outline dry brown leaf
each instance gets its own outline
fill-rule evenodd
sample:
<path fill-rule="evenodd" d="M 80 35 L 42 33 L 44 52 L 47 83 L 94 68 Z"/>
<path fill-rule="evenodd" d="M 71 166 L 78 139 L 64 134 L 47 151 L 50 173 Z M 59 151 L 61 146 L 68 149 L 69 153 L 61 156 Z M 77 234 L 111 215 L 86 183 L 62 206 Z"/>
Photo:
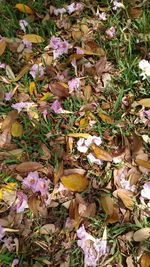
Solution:
<path fill-rule="evenodd" d="M 89 30 L 88 26 L 86 24 L 82 24 L 81 26 L 81 30 L 84 34 L 88 34 Z"/>
<path fill-rule="evenodd" d="M 19 172 L 30 172 L 39 170 L 43 168 L 43 165 L 42 164 L 37 162 L 33 162 L 29 161 L 30 162 L 25 162 L 21 163 L 16 166 L 16 170 Z"/>
<path fill-rule="evenodd" d="M 9 129 L 13 126 L 12 125 L 18 116 L 18 112 L 15 110 L 13 110 L 9 112 L 8 113 L 6 117 L 2 123 L 2 130 L 8 130 L 6 129 L 11 130 Z"/>
<path fill-rule="evenodd" d="M 132 154 L 135 154 L 142 148 L 143 144 L 143 138 L 142 140 L 141 136 L 139 136 L 135 133 L 133 133 L 132 136 L 133 140 L 132 149 Z"/>
<path fill-rule="evenodd" d="M 85 175 L 86 172 L 87 171 L 81 168 L 74 168 L 72 169 L 65 169 L 64 171 L 64 175 L 69 175 L 73 173 L 76 173 L 81 175 Z"/>
<path fill-rule="evenodd" d="M 137 7 L 131 7 L 128 9 L 128 13 L 131 18 L 135 19 L 140 17 L 142 13 L 142 9 Z"/>
<path fill-rule="evenodd" d="M 18 74 L 15 79 L 15 81 L 19 81 L 30 68 L 30 65 L 28 64 L 26 65 L 22 68 Z"/>
<path fill-rule="evenodd" d="M 147 169 L 150 169 L 150 161 L 148 161 L 140 159 L 136 159 L 135 162 L 136 164 L 141 166 Z"/>
<path fill-rule="evenodd" d="M 96 65 L 95 63 L 96 72 L 98 76 L 101 76 L 103 72 L 104 72 L 106 67 L 106 63 L 107 61 L 105 56 L 103 57 L 101 57 L 99 61 L 97 61 Z"/>
<path fill-rule="evenodd" d="M 6 74 L 11 81 L 15 81 L 15 76 L 10 66 L 8 65 L 6 65 Z"/>
<path fill-rule="evenodd" d="M 150 108 L 150 98 L 146 98 L 142 99 L 136 102 L 138 105 L 141 105 L 147 108 Z"/>
<path fill-rule="evenodd" d="M 144 252 L 140 260 L 140 265 L 141 263 L 140 267 L 149 267 L 150 265 L 150 253 L 146 252 Z"/>
<path fill-rule="evenodd" d="M 106 114 L 101 112 L 99 112 L 98 115 L 102 120 L 103 121 L 109 124 L 112 124 L 114 121 L 115 120 Z"/>
<path fill-rule="evenodd" d="M 120 198 L 127 209 L 132 210 L 134 205 L 133 198 L 133 194 L 132 192 L 125 189 L 119 189 L 113 192 L 114 196 L 116 196 Z"/>
<path fill-rule="evenodd" d="M 82 192 L 88 187 L 88 183 L 89 183 L 86 177 L 82 175 L 78 174 L 71 174 L 67 176 L 62 176 L 61 179 L 61 181 L 65 187 L 72 191 Z"/>
<path fill-rule="evenodd" d="M 61 161 L 58 166 L 58 168 L 56 172 L 54 174 L 54 185 L 57 184 L 58 180 L 59 182 L 60 177 L 62 177 L 64 170 L 64 166 L 63 161 Z"/>
<path fill-rule="evenodd" d="M 73 39 L 76 41 L 80 39 L 81 39 L 81 38 L 83 34 L 80 30 L 76 31 L 78 30 L 73 30 L 71 34 L 72 34 Z"/>
<path fill-rule="evenodd" d="M 39 199 L 34 195 L 33 195 L 29 198 L 28 203 L 29 207 L 32 212 L 34 217 L 38 217 L 38 208 L 40 201 L 41 200 L 37 200 Z"/>
<path fill-rule="evenodd" d="M 149 237 L 150 239 L 150 228 L 148 227 L 144 228 L 141 229 L 136 231 L 133 236 L 133 240 L 137 242 L 139 242 L 147 240 Z"/>
<path fill-rule="evenodd" d="M 87 133 L 69 133 L 71 134 L 67 134 L 67 136 L 71 137 L 80 138 L 85 138 L 86 139 L 91 135 Z"/>
<path fill-rule="evenodd" d="M 112 159 L 112 156 L 107 152 L 103 149 L 95 145 L 92 145 L 92 148 L 94 153 L 96 157 L 97 158 L 104 161 L 110 161 L 111 163 Z"/>
<path fill-rule="evenodd" d="M 128 256 L 130 257 L 127 257 L 126 261 L 127 265 L 127 267 L 135 267 L 134 263 L 133 265 L 133 260 L 132 256 Z"/>
<path fill-rule="evenodd" d="M 6 47 L 6 43 L 4 39 L 3 38 L 0 42 L 0 57 L 5 51 Z"/>
<path fill-rule="evenodd" d="M 103 209 L 107 215 L 112 215 L 113 213 L 114 206 L 114 202 L 112 198 L 110 196 L 106 195 L 104 195 L 100 196 L 100 198 L 101 204 Z"/>
<path fill-rule="evenodd" d="M 119 209 L 118 208 L 114 206 L 113 209 L 113 213 L 107 217 L 106 222 L 109 223 L 113 224 L 119 221 L 120 220 Z"/>
<path fill-rule="evenodd" d="M 57 96 L 61 98 L 67 97 L 69 94 L 68 88 L 67 88 L 58 82 L 51 84 L 50 89 L 53 94 L 53 95 Z"/>
<path fill-rule="evenodd" d="M 46 224 L 40 228 L 39 232 L 40 234 L 44 234 L 48 235 L 54 233 L 55 233 L 56 229 L 54 224 Z"/>

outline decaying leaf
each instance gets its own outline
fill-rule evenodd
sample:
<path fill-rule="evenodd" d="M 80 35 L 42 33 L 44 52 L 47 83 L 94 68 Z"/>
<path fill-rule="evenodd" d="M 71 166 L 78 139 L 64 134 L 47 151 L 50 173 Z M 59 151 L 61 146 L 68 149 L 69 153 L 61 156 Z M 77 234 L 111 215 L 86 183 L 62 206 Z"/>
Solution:
<path fill-rule="evenodd" d="M 109 124 L 112 124 L 114 121 L 115 120 L 106 114 L 101 112 L 98 113 L 99 116 L 102 120 L 103 121 Z"/>
<path fill-rule="evenodd" d="M 63 161 L 61 161 L 58 166 L 58 168 L 56 172 L 54 174 L 54 184 L 55 184 L 59 181 L 60 177 L 62 177 L 64 170 L 64 166 Z"/>
<path fill-rule="evenodd" d="M 6 73 L 9 79 L 13 81 L 15 81 L 15 76 L 10 66 L 8 64 L 6 67 Z"/>
<path fill-rule="evenodd" d="M 15 6 L 19 11 L 25 13 L 33 15 L 32 14 L 34 13 L 32 9 L 28 6 L 24 4 L 20 3 L 16 4 Z"/>
<path fill-rule="evenodd" d="M 43 168 L 43 165 L 42 164 L 37 162 L 33 162 L 29 161 L 30 162 L 25 162 L 21 163 L 16 166 L 16 170 L 19 172 L 31 172 L 39 170 Z"/>
<path fill-rule="evenodd" d="M 134 265 L 132 256 L 128 256 L 130 257 L 127 257 L 126 262 L 127 263 L 127 267 L 135 267 L 135 265 Z"/>
<path fill-rule="evenodd" d="M 141 258 L 140 263 L 141 263 L 141 267 L 149 267 L 150 265 L 150 253 L 146 252 L 144 252 Z"/>
<path fill-rule="evenodd" d="M 11 129 L 11 133 L 13 137 L 20 137 L 23 133 L 23 128 L 22 124 L 17 121 L 15 121 L 12 125 Z"/>
<path fill-rule="evenodd" d="M 103 209 L 107 215 L 112 215 L 113 213 L 114 206 L 114 202 L 112 198 L 111 197 L 106 195 L 104 195 L 100 196 L 100 198 L 101 204 Z"/>
<path fill-rule="evenodd" d="M 62 176 L 61 179 L 61 181 L 65 187 L 72 191 L 83 192 L 88 186 L 88 181 L 86 177 L 82 175 L 78 174 L 71 174 L 67 176 Z"/>
<path fill-rule="evenodd" d="M 15 110 L 13 110 L 9 112 L 8 113 L 6 117 L 2 123 L 2 130 L 7 130 L 8 129 L 9 130 L 12 126 L 12 125 L 18 116 L 18 112 Z"/>
<path fill-rule="evenodd" d="M 92 145 L 92 148 L 94 153 L 96 157 L 97 158 L 104 161 L 112 161 L 112 156 L 107 152 L 103 149 L 95 145 Z"/>
<path fill-rule="evenodd" d="M 53 94 L 53 95 L 57 96 L 61 98 L 67 97 L 69 94 L 68 88 L 65 88 L 67 87 L 63 85 L 58 82 L 51 84 L 50 89 Z"/>
<path fill-rule="evenodd" d="M 145 98 L 143 99 L 142 99 L 138 101 L 137 102 L 138 105 L 141 105 L 147 108 L 150 108 L 150 98 Z"/>
<path fill-rule="evenodd" d="M 85 138 L 86 139 L 91 135 L 87 133 L 70 133 L 68 134 L 67 135 L 67 136 L 71 137 L 80 138 Z"/>
<path fill-rule="evenodd" d="M 133 7 L 131 6 L 128 10 L 129 16 L 134 19 L 139 18 L 140 17 L 142 13 L 142 9 L 137 7 Z"/>
<path fill-rule="evenodd" d="M 38 208 L 40 201 L 37 197 L 38 196 L 33 195 L 29 198 L 28 203 L 29 207 L 32 212 L 34 217 L 38 217 Z"/>
<path fill-rule="evenodd" d="M 101 76 L 104 71 L 105 71 L 106 65 L 106 57 L 101 57 L 99 61 L 95 64 L 96 72 L 98 76 Z"/>
<path fill-rule="evenodd" d="M 133 197 L 133 193 L 132 192 L 125 189 L 119 189 L 115 191 L 114 190 L 113 195 L 118 197 L 120 198 L 127 209 L 132 210 L 134 205 Z"/>
<path fill-rule="evenodd" d="M 44 234 L 48 235 L 54 233 L 55 233 L 56 229 L 54 224 L 46 224 L 40 228 L 39 232 L 40 234 Z"/>
<path fill-rule="evenodd" d="M 25 34 L 23 37 L 23 39 L 27 39 L 26 40 L 31 42 L 32 43 L 40 43 L 44 42 L 44 38 L 38 35 L 34 34 Z"/>
<path fill-rule="evenodd" d="M 136 231 L 133 236 L 134 241 L 139 242 L 141 242 L 148 239 L 149 237 L 150 239 L 150 228 L 148 227 L 144 228 L 141 229 Z"/>
<path fill-rule="evenodd" d="M 0 42 L 0 56 L 5 52 L 6 46 L 6 42 L 3 38 Z"/>
<path fill-rule="evenodd" d="M 15 79 L 15 81 L 19 81 L 30 68 L 30 65 L 28 64 L 26 65 L 22 68 L 18 74 Z"/>
<path fill-rule="evenodd" d="M 140 159 L 136 159 L 135 162 L 136 164 L 141 166 L 147 169 L 150 169 L 150 161 L 148 161 Z"/>

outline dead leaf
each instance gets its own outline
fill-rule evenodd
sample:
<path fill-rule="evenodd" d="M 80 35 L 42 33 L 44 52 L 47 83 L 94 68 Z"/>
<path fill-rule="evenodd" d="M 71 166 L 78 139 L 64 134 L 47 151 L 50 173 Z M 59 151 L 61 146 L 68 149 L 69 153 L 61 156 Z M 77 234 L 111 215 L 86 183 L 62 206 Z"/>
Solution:
<path fill-rule="evenodd" d="M 135 162 L 136 164 L 141 166 L 147 169 L 150 169 L 150 161 L 148 161 L 140 159 L 136 159 Z"/>
<path fill-rule="evenodd" d="M 145 98 L 143 99 L 142 99 L 138 101 L 137 102 L 138 105 L 141 105 L 147 108 L 150 108 L 150 98 Z"/>
<path fill-rule="evenodd" d="M 80 30 L 76 31 L 78 30 L 73 30 L 71 34 L 72 34 L 73 39 L 76 41 L 80 40 L 83 34 Z"/>
<path fill-rule="evenodd" d="M 125 189 L 119 189 L 115 191 L 114 190 L 113 195 L 115 196 L 116 198 L 116 196 L 120 198 L 127 209 L 132 210 L 134 205 L 133 198 L 133 194 L 132 192 Z"/>
<path fill-rule="evenodd" d="M 133 240 L 137 242 L 139 242 L 147 240 L 149 237 L 150 239 L 150 228 L 148 227 L 144 228 L 141 229 L 136 231 L 133 236 Z"/>
<path fill-rule="evenodd" d="M 82 175 L 78 174 L 71 174 L 67 176 L 62 176 L 61 179 L 61 181 L 65 187 L 72 191 L 82 192 L 88 187 L 88 183 L 89 183 L 86 177 Z"/>
<path fill-rule="evenodd" d="M 3 38 L 0 42 L 0 57 L 5 51 L 6 47 L 6 43 L 4 39 Z"/>
<path fill-rule="evenodd" d="M 127 267 L 135 267 L 134 263 L 133 265 L 133 260 L 132 256 L 128 256 L 130 257 L 127 257 L 126 261 L 127 265 Z"/>
<path fill-rule="evenodd" d="M 39 233 L 42 234 L 46 234 L 47 235 L 55 233 L 56 229 L 54 224 L 46 224 L 40 228 Z"/>
<path fill-rule="evenodd" d="M 15 121 L 12 125 L 11 129 L 11 133 L 13 137 L 18 137 L 22 136 L 23 132 L 23 128 L 22 124 L 17 121 Z"/>
<path fill-rule="evenodd" d="M 103 149 L 95 145 L 92 145 L 92 148 L 94 153 L 96 157 L 97 158 L 104 161 L 110 161 L 111 163 L 112 159 L 112 156 L 107 152 Z"/>
<path fill-rule="evenodd" d="M 129 7 L 128 12 L 129 16 L 134 19 L 139 18 L 140 17 L 142 13 L 142 9 L 137 7 Z"/>
<path fill-rule="evenodd" d="M 133 140 L 132 149 L 132 154 L 136 154 L 142 147 L 143 145 L 143 141 L 141 137 L 142 136 L 139 136 L 135 133 L 133 133 L 132 136 Z"/>
<path fill-rule="evenodd" d="M 69 94 L 68 88 L 67 88 L 58 82 L 57 82 L 55 83 L 54 83 L 50 85 L 50 89 L 53 94 L 53 95 L 57 96 L 61 98 L 67 97 Z"/>
<path fill-rule="evenodd" d="M 2 123 L 2 130 L 6 130 L 11 128 L 12 126 L 12 125 L 18 116 L 18 112 L 15 110 L 13 110 L 9 112 L 8 113 L 6 117 Z"/>
<path fill-rule="evenodd" d="M 88 34 L 89 30 L 88 26 L 86 24 L 82 24 L 81 26 L 81 30 L 84 34 Z"/>
<path fill-rule="evenodd" d="M 71 134 L 67 134 L 67 136 L 71 137 L 80 138 L 85 138 L 86 139 L 91 135 L 87 133 L 69 133 Z"/>
<path fill-rule="evenodd" d="M 41 200 L 38 200 L 37 196 L 33 195 L 29 198 L 28 203 L 28 205 L 33 214 L 34 217 L 38 217 L 38 208 L 40 201 Z"/>
<path fill-rule="evenodd" d="M 29 161 L 30 162 L 25 162 L 21 163 L 16 166 L 16 170 L 19 172 L 31 172 L 39 170 L 43 168 L 43 165 L 42 164 L 37 162 L 33 162 Z"/>
<path fill-rule="evenodd" d="M 85 175 L 86 172 L 87 171 L 81 168 L 74 168 L 72 169 L 65 169 L 64 172 L 65 177 L 67 175 L 69 175 L 73 173 L 75 174 L 76 173 L 81 175 Z"/>
<path fill-rule="evenodd" d="M 15 81 L 15 76 L 10 66 L 8 65 L 6 65 L 6 74 L 10 80 Z"/>
<path fill-rule="evenodd" d="M 103 209 L 107 215 L 112 215 L 113 213 L 114 206 L 114 202 L 112 198 L 110 196 L 106 195 L 104 195 L 100 196 L 100 198 L 101 204 Z"/>
<path fill-rule="evenodd" d="M 58 168 L 56 172 L 54 174 L 54 185 L 56 185 L 60 178 L 61 177 L 62 177 L 64 170 L 64 166 L 63 161 L 61 161 L 58 166 Z"/>
<path fill-rule="evenodd" d="M 109 124 L 112 124 L 114 121 L 115 120 L 106 114 L 101 112 L 99 112 L 98 115 L 102 120 L 103 121 Z"/>
<path fill-rule="evenodd" d="M 15 6 L 19 11 L 24 13 L 31 14 L 31 15 L 34 14 L 33 10 L 28 6 L 24 4 L 20 3 L 16 4 Z"/>
<path fill-rule="evenodd" d="M 22 68 L 18 74 L 15 79 L 15 81 L 19 81 L 30 68 L 30 65 L 28 64 L 26 65 Z"/>
<path fill-rule="evenodd" d="M 150 253 L 146 252 L 144 252 L 140 260 L 141 265 L 139 266 L 144 267 L 149 267 L 150 265 Z"/>
<path fill-rule="evenodd" d="M 29 89 L 30 96 L 31 95 L 33 95 L 34 90 L 36 87 L 36 86 L 35 82 L 30 82 Z"/>
<path fill-rule="evenodd" d="M 27 39 L 26 40 L 31 42 L 32 43 L 41 43 L 45 41 L 44 38 L 38 35 L 34 34 L 25 34 L 23 37 L 23 39 Z"/>
<path fill-rule="evenodd" d="M 100 57 L 102 58 L 98 61 L 97 62 L 95 65 L 97 75 L 100 76 L 101 76 L 103 72 L 104 72 L 106 67 L 106 61 L 107 63 L 106 58 L 107 57 Z"/>
<path fill-rule="evenodd" d="M 109 214 L 106 220 L 107 223 L 113 224 L 119 221 L 120 219 L 119 209 L 116 207 L 115 208 L 115 204 L 113 208 L 113 212 L 110 216 Z"/>

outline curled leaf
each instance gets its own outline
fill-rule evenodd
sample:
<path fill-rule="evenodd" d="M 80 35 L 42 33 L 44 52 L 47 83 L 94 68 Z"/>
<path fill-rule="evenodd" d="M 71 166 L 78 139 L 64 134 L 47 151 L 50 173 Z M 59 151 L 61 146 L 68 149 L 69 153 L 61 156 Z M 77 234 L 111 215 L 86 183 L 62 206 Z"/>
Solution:
<path fill-rule="evenodd" d="M 78 174 L 71 174 L 67 176 L 62 176 L 61 178 L 61 182 L 62 182 L 64 186 L 70 190 L 79 192 L 83 192 L 87 187 L 88 185 L 88 181 L 86 177 L 82 175 Z"/>
<path fill-rule="evenodd" d="M 98 113 L 99 116 L 102 120 L 103 121 L 109 124 L 112 124 L 114 121 L 115 120 L 106 114 L 101 112 Z"/>

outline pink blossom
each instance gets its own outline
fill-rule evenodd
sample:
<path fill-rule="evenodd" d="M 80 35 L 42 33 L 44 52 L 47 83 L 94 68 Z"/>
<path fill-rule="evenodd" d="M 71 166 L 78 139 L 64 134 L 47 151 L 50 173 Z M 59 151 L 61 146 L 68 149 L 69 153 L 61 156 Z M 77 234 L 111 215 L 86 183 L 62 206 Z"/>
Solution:
<path fill-rule="evenodd" d="M 98 16 L 100 20 L 105 21 L 107 20 L 107 16 L 105 12 L 100 13 L 98 9 L 96 13 L 97 18 Z"/>
<path fill-rule="evenodd" d="M 70 46 L 68 42 L 66 40 L 62 41 L 60 38 L 53 36 L 52 36 L 50 40 L 50 45 L 53 49 L 53 55 L 54 59 L 56 59 L 62 55 L 65 54 L 69 53 L 68 52 L 69 46 Z"/>
<path fill-rule="evenodd" d="M 83 4 L 81 3 L 75 3 L 77 4 L 73 3 L 67 6 L 67 11 L 70 15 L 71 14 L 76 11 L 82 10 L 83 8 Z"/>
<path fill-rule="evenodd" d="M 95 156 L 91 153 L 90 152 L 87 156 L 88 159 L 91 164 L 95 164 L 94 163 L 98 165 L 102 165 L 102 161 L 99 159 L 95 158 Z"/>
<path fill-rule="evenodd" d="M 125 8 L 125 7 L 122 3 L 117 0 L 113 0 L 113 10 L 116 10 L 120 8 Z"/>
<path fill-rule="evenodd" d="M 41 112 L 45 120 L 46 120 L 46 115 L 47 117 L 48 113 L 47 109 L 45 109 Z"/>
<path fill-rule="evenodd" d="M 22 41 L 23 43 L 26 47 L 27 48 L 31 48 L 32 47 L 32 43 L 24 38 L 23 39 Z"/>
<path fill-rule="evenodd" d="M 61 39 L 58 37 L 52 36 L 50 40 L 50 44 L 51 48 L 55 50 L 59 48 L 59 43 L 60 45 Z"/>
<path fill-rule="evenodd" d="M 2 240 L 2 239 L 5 235 L 5 230 L 0 224 L 0 240 Z"/>
<path fill-rule="evenodd" d="M 63 110 L 59 101 L 57 100 L 55 100 L 52 105 L 51 108 L 56 114 L 59 114 L 63 112 Z"/>
<path fill-rule="evenodd" d="M 66 13 L 66 9 L 64 8 L 60 8 L 56 9 L 55 7 L 54 11 L 54 15 L 59 16 L 57 15 Z"/>
<path fill-rule="evenodd" d="M 19 261 L 19 259 L 17 258 L 15 258 L 12 263 L 12 266 L 10 267 L 13 267 L 17 265 L 18 265 Z"/>
<path fill-rule="evenodd" d="M 43 178 L 39 178 L 36 185 L 36 192 L 40 192 L 42 196 L 47 194 L 49 183 L 50 183 L 49 180 L 47 180 Z"/>
<path fill-rule="evenodd" d="M 4 243 L 4 245 L 8 250 L 10 252 L 14 251 L 15 247 L 16 246 L 14 241 L 12 237 L 7 237 L 9 238 L 5 238 L 2 240 Z"/>
<path fill-rule="evenodd" d="M 17 198 L 15 202 L 15 206 L 14 206 L 18 214 L 19 213 L 20 213 L 24 211 L 26 207 L 27 208 L 28 208 L 27 199 L 28 201 L 27 196 L 27 195 L 20 191 L 18 192 L 17 193 Z"/>
<path fill-rule="evenodd" d="M 106 33 L 107 37 L 111 38 L 110 39 L 114 38 L 115 34 L 115 28 L 113 25 L 112 27 L 106 30 Z"/>
<path fill-rule="evenodd" d="M 19 114 L 22 110 L 29 111 L 30 109 L 30 108 L 35 106 L 36 105 L 32 102 L 17 102 L 19 103 L 12 104 L 11 107 L 17 110 Z"/>
<path fill-rule="evenodd" d="M 30 189 L 34 192 L 36 192 L 36 187 L 39 177 L 38 172 L 36 171 L 34 172 L 30 172 L 26 178 L 24 178 L 23 183 L 23 185 Z"/>
<path fill-rule="evenodd" d="M 84 6 L 83 3 L 76 3 L 76 10 L 82 10 Z"/>
<path fill-rule="evenodd" d="M 0 61 L 0 68 L 5 69 L 6 68 L 6 64 L 5 63 L 1 63 Z"/>
<path fill-rule="evenodd" d="M 13 95 L 13 93 L 11 89 L 9 92 L 5 93 L 5 99 L 6 101 L 10 101 Z"/>
<path fill-rule="evenodd" d="M 90 136 L 86 139 L 82 138 L 81 137 L 77 143 L 77 147 L 78 151 L 83 152 L 81 153 L 86 153 L 88 149 L 92 143 L 96 144 L 98 147 L 102 142 L 101 138 L 96 136 Z"/>
<path fill-rule="evenodd" d="M 77 90 L 78 88 L 79 90 L 80 84 L 80 79 L 78 78 L 74 78 L 68 82 L 69 89 L 69 93 L 73 93 L 72 92 Z"/>
<path fill-rule="evenodd" d="M 142 197 L 147 199 L 150 200 L 150 182 L 146 182 L 143 186 L 143 188 L 141 192 L 141 195 Z"/>
<path fill-rule="evenodd" d="M 21 28 L 21 29 L 25 34 L 26 32 L 26 27 L 28 26 L 28 22 L 25 20 L 19 20 L 19 24 Z"/>
<path fill-rule="evenodd" d="M 30 73 L 30 75 L 34 78 L 32 79 L 41 78 L 39 79 L 43 78 L 44 74 L 44 67 L 41 66 L 37 64 L 34 64 L 31 69 L 29 73 Z"/>
<path fill-rule="evenodd" d="M 80 47 L 76 46 L 75 49 L 76 49 L 76 53 L 79 54 L 84 54 L 84 52 Z"/>
<path fill-rule="evenodd" d="M 139 113 L 140 118 L 143 123 L 145 123 L 149 121 L 150 119 L 150 108 L 149 110 L 145 110 L 144 107 Z"/>
<path fill-rule="evenodd" d="M 97 265 L 97 263 L 100 257 L 106 254 L 107 250 L 107 243 L 106 239 L 97 239 L 95 238 L 91 235 L 87 233 L 84 227 L 84 225 L 82 225 L 77 231 L 77 236 L 79 239 L 77 242 L 79 247 L 81 247 L 84 253 L 84 259 L 85 265 L 92 267 L 96 267 Z"/>
<path fill-rule="evenodd" d="M 84 138 L 80 138 L 77 143 L 77 150 L 82 153 L 86 153 L 88 151 L 89 145 L 88 147 L 85 143 L 85 139 Z"/>

